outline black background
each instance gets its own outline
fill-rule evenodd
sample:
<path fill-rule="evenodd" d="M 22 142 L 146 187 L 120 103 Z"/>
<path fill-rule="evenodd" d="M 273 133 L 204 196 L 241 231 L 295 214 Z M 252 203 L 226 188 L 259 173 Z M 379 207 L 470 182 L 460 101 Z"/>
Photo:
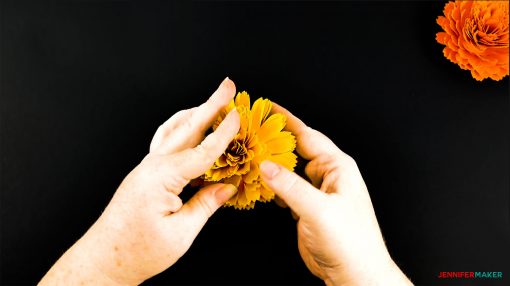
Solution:
<path fill-rule="evenodd" d="M 123 178 L 145 155 L 156 127 L 178 110 L 195 106 L 207 99 L 226 75 L 234 80 L 239 90 L 247 90 L 254 98 L 267 97 L 283 105 L 313 127 L 327 134 L 339 147 L 356 159 L 368 186 L 387 245 L 396 262 L 416 284 L 486 285 L 507 284 L 510 271 L 508 77 L 499 82 L 478 81 L 442 56 L 442 46 L 435 42 L 435 35 L 440 29 L 435 20 L 445 4 L 437 2 L 251 2 L 197 1 L 193 2 L 63 1 L 52 3 L 17 1 L 1 1 L 1 284 L 34 284 L 99 216 Z M 322 284 L 305 267 L 297 251 L 295 224 L 288 211 L 272 204 L 258 205 L 254 211 L 219 210 L 205 227 L 187 254 L 168 270 L 150 280 L 146 284 Z M 504 281 L 480 280 L 437 280 L 439 271 L 503 271 Z"/>

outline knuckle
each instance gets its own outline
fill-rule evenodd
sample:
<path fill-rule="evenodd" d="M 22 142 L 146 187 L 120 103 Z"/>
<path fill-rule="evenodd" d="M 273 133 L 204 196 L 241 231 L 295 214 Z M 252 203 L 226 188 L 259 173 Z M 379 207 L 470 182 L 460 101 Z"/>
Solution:
<path fill-rule="evenodd" d="M 284 184 L 282 190 L 283 192 L 287 193 L 296 188 L 299 186 L 299 182 L 297 176 L 294 176 L 292 173 L 288 172 L 282 172 L 283 174 L 280 179 Z"/>
<path fill-rule="evenodd" d="M 193 123 L 191 117 L 186 117 L 188 118 L 185 118 L 181 126 L 184 130 L 191 130 L 193 127 Z"/>
<path fill-rule="evenodd" d="M 303 133 L 307 136 L 312 136 L 318 133 L 321 133 L 311 127 L 307 126 L 304 129 Z"/>
<path fill-rule="evenodd" d="M 160 124 L 156 130 L 155 134 L 161 134 L 162 137 L 164 134 L 165 128 L 164 124 L 161 124 L 161 126 Z"/>
<path fill-rule="evenodd" d="M 196 107 L 192 107 L 194 108 L 185 109 L 178 112 L 171 117 L 173 117 L 178 119 L 180 118 L 184 118 L 188 117 L 188 119 L 191 114 L 192 116 L 193 111 L 196 110 Z"/>
<path fill-rule="evenodd" d="M 206 145 L 202 144 L 201 144 L 196 147 L 195 148 L 196 155 L 197 155 L 199 159 L 208 163 L 214 163 L 214 158 L 213 160 L 211 153 L 210 155 L 209 149 Z"/>
<path fill-rule="evenodd" d="M 214 212 L 214 210 L 213 208 L 205 197 L 204 195 L 199 195 L 197 198 L 197 203 L 198 207 L 203 213 L 207 218 L 211 217 Z"/>
<path fill-rule="evenodd" d="M 187 114 L 188 110 L 186 108 L 185 110 L 181 110 L 174 114 L 171 118 L 172 119 L 176 119 L 181 117 Z"/>
<path fill-rule="evenodd" d="M 176 174 L 171 174 L 164 177 L 166 178 L 163 182 L 164 188 L 168 191 L 174 193 L 179 192 L 186 186 L 189 181 L 181 176 L 180 176 Z"/>
<path fill-rule="evenodd" d="M 174 195 L 170 201 L 170 210 L 171 212 L 175 212 L 179 210 L 183 205 L 182 201 L 178 196 Z"/>
<path fill-rule="evenodd" d="M 161 130 L 168 132 L 176 128 L 181 124 L 185 122 L 187 118 L 189 118 L 190 109 L 184 109 L 186 110 L 181 110 L 176 113 L 160 126 Z"/>
<path fill-rule="evenodd" d="M 150 149 L 151 151 L 158 147 L 161 145 L 161 141 L 166 137 L 168 132 L 166 130 L 164 125 L 160 125 L 156 130 L 154 134 L 153 138 L 150 145 Z"/>
<path fill-rule="evenodd" d="M 349 155 L 344 153 L 343 156 L 343 163 L 347 166 L 353 168 L 357 168 L 357 164 L 355 160 L 352 156 Z"/>

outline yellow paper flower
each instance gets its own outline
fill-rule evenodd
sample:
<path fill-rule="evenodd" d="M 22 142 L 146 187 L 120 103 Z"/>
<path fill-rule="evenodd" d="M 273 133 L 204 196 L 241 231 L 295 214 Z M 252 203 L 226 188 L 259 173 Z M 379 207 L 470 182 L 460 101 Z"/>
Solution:
<path fill-rule="evenodd" d="M 297 157 L 293 152 L 296 146 L 296 141 L 294 135 L 287 131 L 282 131 L 286 123 L 286 117 L 282 114 L 277 113 L 270 115 L 272 104 L 268 99 L 258 98 L 250 109 L 250 96 L 244 91 L 237 94 L 236 98 L 223 110 L 213 126 L 214 131 L 228 113 L 235 107 L 240 115 L 240 130 L 227 149 L 216 161 L 212 167 L 203 176 L 204 182 L 219 182 L 233 184 L 238 188 L 238 192 L 225 204 L 239 209 L 252 209 L 256 201 L 267 202 L 274 198 L 274 192 L 260 179 L 259 164 L 266 159 L 279 164 L 292 171 L 296 165 Z"/>

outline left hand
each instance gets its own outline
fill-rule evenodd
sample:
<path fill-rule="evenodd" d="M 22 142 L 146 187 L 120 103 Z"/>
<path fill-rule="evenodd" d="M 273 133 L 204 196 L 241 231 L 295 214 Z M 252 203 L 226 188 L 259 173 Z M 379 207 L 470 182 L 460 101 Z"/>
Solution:
<path fill-rule="evenodd" d="M 79 241 L 65 253 L 40 282 L 41 285 L 68 284 L 107 284 L 136 285 L 170 267 L 186 252 L 210 216 L 237 191 L 233 185 L 215 184 L 203 188 L 184 204 L 178 196 L 189 181 L 203 174 L 225 150 L 239 130 L 239 114 L 234 108 L 216 130 L 204 139 L 204 133 L 212 124 L 220 112 L 235 95 L 235 84 L 227 77 L 207 102 L 192 109 L 180 111 L 159 127 L 151 143 L 150 152 L 142 161 L 123 181 L 109 204 L 99 219 Z"/>

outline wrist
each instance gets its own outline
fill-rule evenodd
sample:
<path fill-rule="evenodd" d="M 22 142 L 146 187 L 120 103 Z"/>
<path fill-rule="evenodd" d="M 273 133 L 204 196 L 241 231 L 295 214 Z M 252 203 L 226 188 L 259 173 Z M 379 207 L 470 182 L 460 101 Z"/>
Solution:
<path fill-rule="evenodd" d="M 133 267 L 128 247 L 129 243 L 122 234 L 130 232 L 125 230 L 125 225 L 107 215 L 108 208 L 98 220 L 77 243 L 81 252 L 87 253 L 87 261 L 89 261 L 100 275 L 111 281 L 115 285 L 140 285 L 146 278 L 140 271 L 140 267 Z"/>
<path fill-rule="evenodd" d="M 81 258 L 80 259 L 84 265 L 87 265 L 88 271 L 86 272 L 88 277 L 93 277 L 97 280 L 97 284 L 112 285 L 136 285 L 136 284 L 125 281 L 120 280 L 114 275 L 110 272 L 108 267 L 105 267 L 109 261 L 107 253 L 102 253 L 103 251 L 98 245 L 89 241 L 89 237 L 85 236 L 77 242 L 75 250 Z"/>
<path fill-rule="evenodd" d="M 381 267 L 380 269 L 374 277 L 373 281 L 373 285 L 413 285 L 412 283 L 391 258 L 390 261 L 386 265 Z"/>
<path fill-rule="evenodd" d="M 345 267 L 329 275 L 327 275 L 324 281 L 326 285 L 330 286 L 347 285 L 413 285 L 388 254 L 387 258 L 381 259 L 379 260 L 371 259 L 364 265 L 355 269 L 349 269 L 349 267 Z"/>
<path fill-rule="evenodd" d="M 92 251 L 93 252 L 87 244 L 84 237 L 83 237 L 70 248 L 62 256 L 52 267 L 41 280 L 38 285 L 111 285 L 115 286 L 120 285 L 126 285 L 113 279 L 99 267 L 92 256 Z"/>

